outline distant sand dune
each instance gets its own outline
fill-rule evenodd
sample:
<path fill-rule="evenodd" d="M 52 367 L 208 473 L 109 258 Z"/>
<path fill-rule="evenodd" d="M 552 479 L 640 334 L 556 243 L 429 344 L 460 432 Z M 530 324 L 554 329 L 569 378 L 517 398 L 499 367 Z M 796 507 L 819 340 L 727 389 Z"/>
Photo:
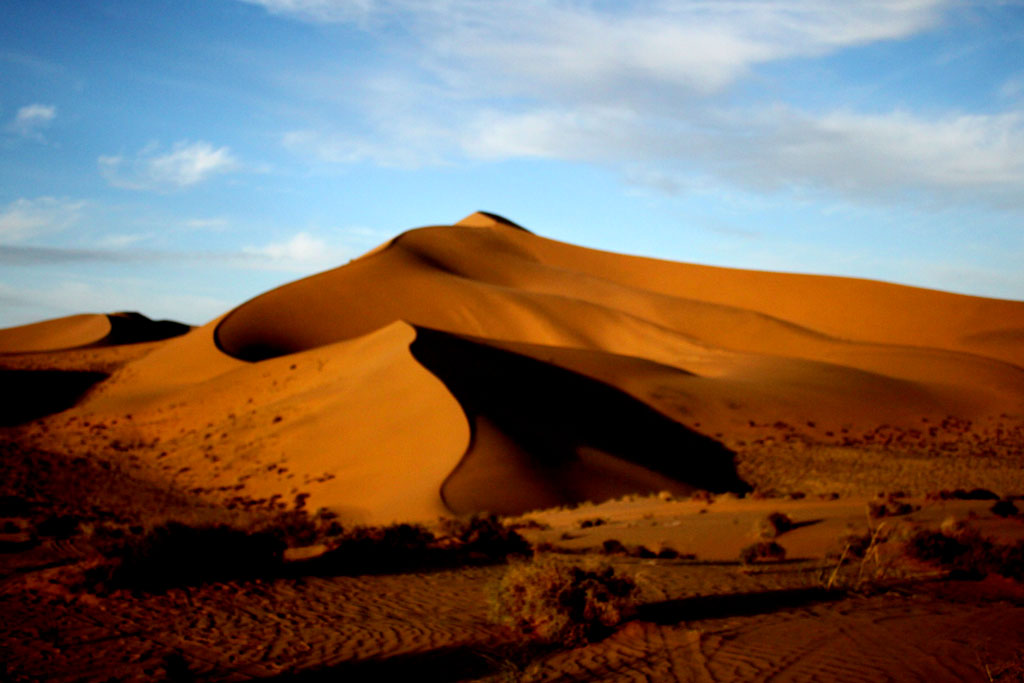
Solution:
<path fill-rule="evenodd" d="M 56 449 L 85 441 L 100 451 L 128 440 L 154 471 L 202 495 L 262 504 L 324 506 L 358 520 L 427 519 L 445 510 L 517 512 L 534 507 L 617 496 L 630 491 L 745 490 L 736 462 L 770 462 L 773 453 L 850 453 L 849 463 L 860 463 L 866 448 L 899 448 L 915 478 L 937 454 L 972 448 L 997 460 L 1016 453 L 1002 425 L 1024 421 L 1024 303 L 971 297 L 857 279 L 733 270 L 599 252 L 541 238 L 506 219 L 481 212 L 454 224 L 408 231 L 349 264 L 273 289 L 132 362 L 94 389 L 59 429 L 39 437 Z M 131 317 L 78 316 L 0 332 L 0 353 L 126 342 L 154 329 Z M 79 424 L 103 422 L 103 439 Z M 968 435 L 973 420 L 990 431 Z"/>
<path fill-rule="evenodd" d="M 170 321 L 154 321 L 138 313 L 130 312 L 106 314 L 80 314 L 12 328 L 0 329 L 0 353 L 33 353 L 86 347 L 125 344 L 162 340 L 181 335 L 190 329 L 188 325 Z"/>

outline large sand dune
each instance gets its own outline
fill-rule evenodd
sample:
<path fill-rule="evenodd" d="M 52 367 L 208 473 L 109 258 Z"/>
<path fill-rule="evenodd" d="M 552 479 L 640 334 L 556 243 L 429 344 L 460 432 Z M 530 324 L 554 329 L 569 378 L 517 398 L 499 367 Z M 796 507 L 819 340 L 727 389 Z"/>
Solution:
<path fill-rule="evenodd" d="M 812 489 L 869 488 L 884 480 L 905 488 L 938 486 L 945 471 L 965 485 L 1021 487 L 1019 431 L 1024 410 L 1024 304 L 855 279 L 733 270 L 605 253 L 548 240 L 492 214 L 476 213 L 454 225 L 412 229 L 347 265 L 274 289 L 127 364 L 34 438 L 50 449 L 87 448 L 98 455 L 130 448 L 140 467 L 202 495 L 250 504 L 325 506 L 347 518 L 369 521 L 433 518 L 444 511 L 489 510 L 510 513 L 561 503 L 613 497 L 632 491 L 746 490 L 750 485 Z M 0 352 L 42 351 L 117 342 L 106 316 L 78 316 L 0 332 Z"/>

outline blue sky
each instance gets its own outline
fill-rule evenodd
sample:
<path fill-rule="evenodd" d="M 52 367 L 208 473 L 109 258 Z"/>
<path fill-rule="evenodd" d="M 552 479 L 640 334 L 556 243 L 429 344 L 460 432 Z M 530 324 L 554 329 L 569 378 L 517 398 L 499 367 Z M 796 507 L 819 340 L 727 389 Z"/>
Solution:
<path fill-rule="evenodd" d="M 277 284 L 341 264 L 410 227 L 452 222 L 479 209 L 500 213 L 544 236 L 606 250 L 735 267 L 858 276 L 994 297 L 1024 300 L 1024 3 L 1011 1 L 877 0 L 689 0 L 636 3 L 589 0 L 9 0 L 0 6 L 0 327 L 74 313 L 137 310 L 151 316 L 201 324 Z"/>

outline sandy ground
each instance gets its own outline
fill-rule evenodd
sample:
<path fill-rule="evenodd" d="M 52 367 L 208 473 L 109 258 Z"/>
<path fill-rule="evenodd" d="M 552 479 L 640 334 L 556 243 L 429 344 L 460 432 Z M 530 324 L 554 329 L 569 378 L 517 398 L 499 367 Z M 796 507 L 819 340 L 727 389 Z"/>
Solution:
<path fill-rule="evenodd" d="M 9 554 L 0 593 L 5 619 L 0 627 L 7 681 L 207 680 L 362 680 L 417 677 L 432 681 L 480 680 L 922 680 L 986 680 L 985 666 L 996 672 L 1024 648 L 1024 586 L 999 577 L 978 581 L 943 581 L 928 567 L 900 564 L 868 591 L 824 590 L 822 580 L 836 564 L 824 554 L 836 548 L 843 531 L 867 528 L 864 501 L 721 500 L 669 502 L 648 498 L 530 514 L 551 528 L 528 532 L 535 542 L 546 540 L 567 552 L 596 547 L 609 538 L 655 548 L 668 546 L 691 555 L 684 559 L 609 558 L 617 569 L 634 577 L 643 590 L 643 604 L 637 617 L 600 642 L 572 649 L 531 648 L 492 620 L 488 597 L 504 566 L 374 576 L 294 578 L 209 585 L 141 597 L 122 592 L 100 597 L 71 595 L 54 582 L 71 567 L 30 571 L 28 567 L 12 568 Z M 921 511 L 885 521 L 895 526 L 930 526 L 950 516 L 974 520 L 981 530 L 1007 540 L 1024 537 L 1024 524 L 987 514 L 988 502 L 923 502 Z M 777 538 L 788 551 L 787 561 L 743 567 L 735 560 L 739 547 L 757 536 L 756 526 L 768 511 L 787 513 L 799 526 Z M 69 540 L 37 560 L 74 557 L 76 544 Z M 602 524 L 581 529 L 581 522 L 598 519 Z"/>

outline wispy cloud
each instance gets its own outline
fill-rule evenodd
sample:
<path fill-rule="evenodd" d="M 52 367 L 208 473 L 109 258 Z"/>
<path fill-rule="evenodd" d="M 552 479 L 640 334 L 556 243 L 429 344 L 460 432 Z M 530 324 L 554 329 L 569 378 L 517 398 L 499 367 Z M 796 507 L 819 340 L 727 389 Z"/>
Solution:
<path fill-rule="evenodd" d="M 846 2 L 738 0 L 694 0 L 620 4 L 583 1 L 453 0 L 434 4 L 409 0 L 244 0 L 274 13 L 320 23 L 349 22 L 374 30 L 398 26 L 426 49 L 435 69 L 456 81 L 474 71 L 478 87 L 489 83 L 503 91 L 515 89 L 536 94 L 537 88 L 583 98 L 599 96 L 614 83 L 632 89 L 637 82 L 658 82 L 702 90 L 721 88 L 743 74 L 754 64 L 797 56 L 817 55 L 848 46 L 909 36 L 938 22 L 947 0 L 850 0 Z"/>
<path fill-rule="evenodd" d="M 365 114 L 367 126 L 293 130 L 283 136 L 284 147 L 325 162 L 412 167 L 472 159 L 490 161 L 523 158 L 581 161 L 618 167 L 632 185 L 645 184 L 671 194 L 717 182 L 763 193 L 822 193 L 872 203 L 908 200 L 937 205 L 963 201 L 998 208 L 1024 209 L 1024 112 L 1014 110 L 985 113 L 835 108 L 813 110 L 772 100 L 739 105 L 725 95 L 768 62 L 817 57 L 868 43 L 902 39 L 937 27 L 956 4 L 950 0 L 917 0 L 825 2 L 806 0 L 667 1 L 621 5 L 583 1 L 448 0 L 442 4 L 398 0 L 246 0 L 277 14 L 311 22 L 356 24 L 386 42 L 397 33 L 413 47 L 392 47 L 413 65 L 382 78 L 374 73 L 347 89 Z"/>
<path fill-rule="evenodd" d="M 112 278 L 95 280 L 65 278 L 53 280 L 31 288 L 23 287 L 0 282 L 0 299 L 5 309 L 0 314 L 0 325 L 7 326 L 29 323 L 39 319 L 39 314 L 55 316 L 91 312 L 110 312 L 126 310 L 139 310 L 140 301 L 145 301 L 145 308 L 141 312 L 156 319 L 167 318 L 194 324 L 201 324 L 228 310 L 232 303 L 209 296 L 186 293 L 167 293 L 160 284 L 127 278 Z"/>
<path fill-rule="evenodd" d="M 39 197 L 34 199 L 20 198 L 11 202 L 0 210 L 0 243 L 18 243 L 41 236 L 60 232 L 75 224 L 80 218 L 87 202 L 53 197 Z"/>
<path fill-rule="evenodd" d="M 113 186 L 136 190 L 168 190 L 184 188 L 195 185 L 217 175 L 233 171 L 241 166 L 227 146 L 216 147 L 205 141 L 190 142 L 186 140 L 175 143 L 170 151 L 161 152 L 158 144 L 152 143 L 144 147 L 134 157 L 114 156 L 99 156 L 98 163 L 101 174 Z"/>
<path fill-rule="evenodd" d="M 19 108 L 14 118 L 7 126 L 8 130 L 20 136 L 41 142 L 45 141 L 42 131 L 57 117 L 57 110 L 55 106 L 36 103 Z"/>
<path fill-rule="evenodd" d="M 305 232 L 298 232 L 287 240 L 273 242 L 260 246 L 247 246 L 242 249 L 246 264 L 269 269 L 296 272 L 308 273 L 342 265 L 352 255 L 350 250 L 334 245 L 323 239 Z"/>
<path fill-rule="evenodd" d="M 137 255 L 121 251 L 106 249 L 87 249 L 60 247 L 15 245 L 0 245 L 0 263 L 9 266 L 29 266 L 52 265 L 87 262 L 100 263 L 128 262 L 138 259 Z"/>
<path fill-rule="evenodd" d="M 588 161 L 639 161 L 657 165 L 661 172 L 631 168 L 628 179 L 672 193 L 685 191 L 709 177 L 760 191 L 824 191 L 862 200 L 898 200 L 909 193 L 925 193 L 938 202 L 968 199 L 1006 208 L 1024 209 L 1024 114 L 956 115 L 925 118 L 901 110 L 882 114 L 864 114 L 843 110 L 815 114 L 779 105 L 740 110 L 694 110 L 686 121 L 655 119 L 630 109 L 549 110 L 522 114 L 484 113 L 460 142 L 466 155 L 482 158 L 555 158 Z"/>

